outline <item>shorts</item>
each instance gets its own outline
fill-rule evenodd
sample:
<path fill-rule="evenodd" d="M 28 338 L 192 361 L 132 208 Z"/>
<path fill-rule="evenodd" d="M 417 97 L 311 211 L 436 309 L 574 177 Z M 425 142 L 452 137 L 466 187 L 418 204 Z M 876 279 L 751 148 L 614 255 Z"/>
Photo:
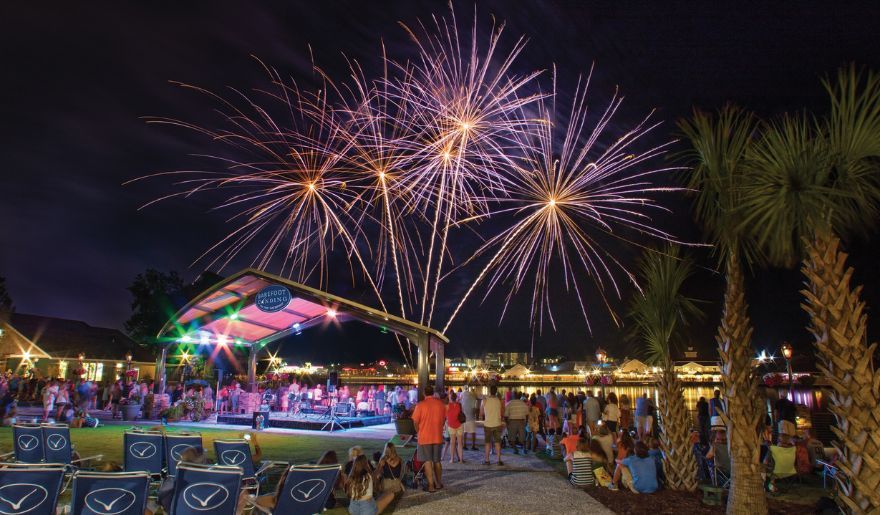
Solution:
<path fill-rule="evenodd" d="M 486 444 L 497 443 L 501 444 L 502 429 L 501 425 L 494 427 L 484 427 L 484 440 Z"/>
<path fill-rule="evenodd" d="M 418 461 L 439 463 L 441 460 L 443 444 L 427 444 L 423 445 L 418 445 L 417 452 Z"/>
<path fill-rule="evenodd" d="M 467 433 L 472 433 L 470 434 L 476 433 L 476 422 L 473 420 L 468 420 L 461 426 L 464 428 L 464 432 Z"/>
<path fill-rule="evenodd" d="M 459 436 L 463 435 L 464 431 L 464 425 L 462 425 L 457 428 L 453 428 L 449 427 L 448 432 L 450 436 Z"/>
<path fill-rule="evenodd" d="M 368 499 L 366 500 L 351 500 L 348 509 L 348 513 L 352 515 L 374 515 L 378 513 L 378 508 L 375 499 Z"/>

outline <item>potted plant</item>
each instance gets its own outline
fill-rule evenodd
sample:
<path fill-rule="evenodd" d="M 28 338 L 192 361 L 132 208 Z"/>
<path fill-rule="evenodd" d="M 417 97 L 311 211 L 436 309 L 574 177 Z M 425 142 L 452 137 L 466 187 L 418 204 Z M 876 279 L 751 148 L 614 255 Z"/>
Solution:
<path fill-rule="evenodd" d="M 122 411 L 122 419 L 125 421 L 137 420 L 136 419 L 140 413 L 142 406 L 142 401 L 139 390 L 133 390 L 131 395 L 125 398 L 121 399 L 120 404 Z"/>

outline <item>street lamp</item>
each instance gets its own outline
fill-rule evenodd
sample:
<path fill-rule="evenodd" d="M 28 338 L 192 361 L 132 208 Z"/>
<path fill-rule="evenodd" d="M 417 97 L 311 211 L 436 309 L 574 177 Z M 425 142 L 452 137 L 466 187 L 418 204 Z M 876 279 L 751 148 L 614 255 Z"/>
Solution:
<path fill-rule="evenodd" d="M 781 348 L 781 352 L 786 362 L 788 374 L 789 384 L 789 396 L 792 401 L 794 399 L 793 394 L 793 378 L 791 362 L 793 351 L 791 344 L 786 341 L 782 344 Z"/>
<path fill-rule="evenodd" d="M 127 367 L 127 371 L 130 371 L 133 357 L 133 356 L 130 350 L 125 356 Z"/>

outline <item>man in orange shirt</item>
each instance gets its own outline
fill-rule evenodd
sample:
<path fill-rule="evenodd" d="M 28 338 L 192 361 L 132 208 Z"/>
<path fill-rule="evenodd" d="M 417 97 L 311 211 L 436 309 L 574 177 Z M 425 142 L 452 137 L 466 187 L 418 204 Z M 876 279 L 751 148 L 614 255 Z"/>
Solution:
<path fill-rule="evenodd" d="M 443 444 L 443 428 L 446 416 L 446 407 L 442 401 L 434 396 L 434 388 L 430 385 L 425 385 L 424 390 L 425 398 L 417 404 L 412 416 L 412 420 L 417 431 L 418 445 L 418 460 L 425 462 L 424 468 L 428 484 L 428 491 L 432 492 L 443 488 L 442 479 L 442 468 L 441 459 Z"/>

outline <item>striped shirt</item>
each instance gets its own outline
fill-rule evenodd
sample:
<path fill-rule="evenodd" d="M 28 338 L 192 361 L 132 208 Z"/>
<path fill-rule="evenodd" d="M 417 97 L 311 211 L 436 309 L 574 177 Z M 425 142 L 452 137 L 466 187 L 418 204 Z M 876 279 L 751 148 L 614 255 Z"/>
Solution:
<path fill-rule="evenodd" d="M 595 481 L 591 457 L 589 453 L 575 451 L 572 461 L 572 472 L 569 476 L 569 480 L 571 484 L 578 487 L 591 486 L 595 486 Z"/>

